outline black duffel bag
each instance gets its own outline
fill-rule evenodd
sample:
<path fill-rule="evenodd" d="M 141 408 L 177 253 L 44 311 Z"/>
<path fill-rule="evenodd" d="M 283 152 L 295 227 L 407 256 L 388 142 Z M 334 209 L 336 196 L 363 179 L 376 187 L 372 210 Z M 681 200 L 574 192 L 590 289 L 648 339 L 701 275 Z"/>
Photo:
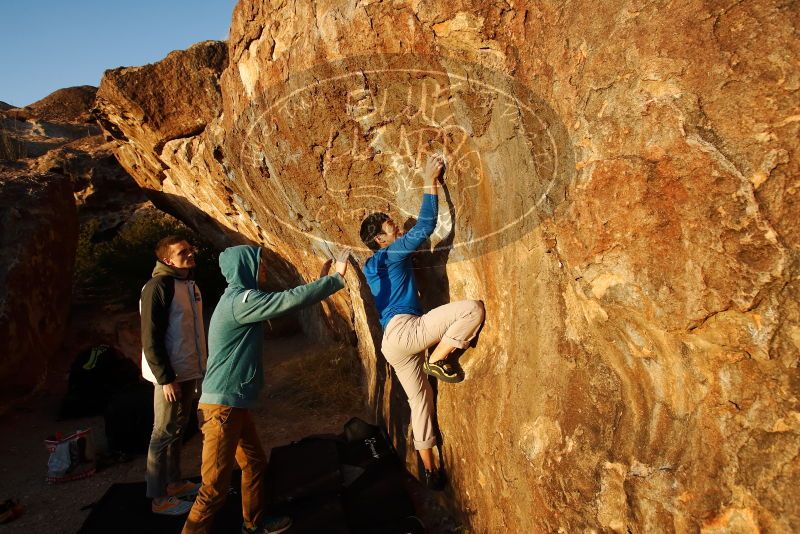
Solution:
<path fill-rule="evenodd" d="M 307 497 L 339 492 L 342 486 L 342 481 L 339 457 L 338 439 L 310 437 L 297 442 L 272 449 L 265 477 L 267 500 L 271 505 L 278 505 L 295 501 Z"/>

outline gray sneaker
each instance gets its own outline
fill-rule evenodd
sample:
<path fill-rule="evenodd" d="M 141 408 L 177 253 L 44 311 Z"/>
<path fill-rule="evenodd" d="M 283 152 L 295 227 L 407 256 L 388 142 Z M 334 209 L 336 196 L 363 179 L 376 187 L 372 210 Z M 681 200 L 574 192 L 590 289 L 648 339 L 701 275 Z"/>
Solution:
<path fill-rule="evenodd" d="M 166 499 L 153 499 L 151 509 L 154 514 L 176 516 L 187 514 L 191 510 L 193 503 L 189 501 L 185 501 L 175 497 L 170 497 Z"/>
<path fill-rule="evenodd" d="M 261 526 L 250 529 L 243 525 L 242 528 L 242 534 L 278 534 L 283 532 L 290 528 L 292 524 L 292 519 L 286 516 L 266 516 L 262 521 Z"/>

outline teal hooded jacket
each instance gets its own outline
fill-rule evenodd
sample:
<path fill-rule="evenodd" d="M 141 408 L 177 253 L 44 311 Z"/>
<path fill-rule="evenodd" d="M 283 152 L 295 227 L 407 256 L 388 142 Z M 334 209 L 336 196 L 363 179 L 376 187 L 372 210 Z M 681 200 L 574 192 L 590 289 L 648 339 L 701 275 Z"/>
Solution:
<path fill-rule="evenodd" d="M 214 311 L 210 323 L 208 336 L 209 354 L 200 402 L 243 408 L 252 408 L 256 403 L 264 382 L 262 357 L 263 347 L 263 322 L 267 320 L 321 301 L 344 287 L 343 278 L 337 273 L 323 277 L 311 283 L 281 292 L 261 292 L 257 286 L 257 277 L 261 248 L 247 245 L 228 248 L 220 254 L 219 265 L 228 285 Z"/>

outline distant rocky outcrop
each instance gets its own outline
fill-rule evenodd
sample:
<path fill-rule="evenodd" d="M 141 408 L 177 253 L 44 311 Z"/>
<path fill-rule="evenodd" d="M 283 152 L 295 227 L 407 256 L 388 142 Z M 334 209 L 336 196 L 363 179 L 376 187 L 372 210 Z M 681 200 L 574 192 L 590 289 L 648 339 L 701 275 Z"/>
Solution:
<path fill-rule="evenodd" d="M 0 315 L 2 341 L 0 367 L 0 383 L 4 384 L 0 398 L 0 412 L 11 402 L 25 397 L 44 383 L 48 369 L 65 357 L 59 350 L 68 320 L 79 223 L 91 223 L 93 241 L 111 239 L 119 227 L 147 200 L 142 191 L 119 164 L 92 117 L 96 88 L 85 86 L 60 90 L 27 107 L 0 109 L 0 209 L 2 236 Z"/>
<path fill-rule="evenodd" d="M 120 166 L 113 154 L 111 146 L 104 138 L 93 114 L 97 88 L 92 86 L 78 86 L 59 90 L 24 108 L 9 107 L 0 113 L 0 160 L 21 162 L 34 173 L 53 172 L 67 176 L 72 184 L 82 221 L 93 219 L 98 222 L 98 231 L 105 232 L 119 225 L 147 199 L 130 175 Z"/>
<path fill-rule="evenodd" d="M 419 206 L 419 166 L 427 151 L 444 151 L 449 162 L 434 252 L 417 257 L 421 296 L 428 307 L 460 298 L 483 298 L 488 319 L 477 346 L 461 358 L 467 381 L 439 387 L 437 405 L 454 505 L 475 532 L 609 531 L 791 532 L 799 530 L 800 446 L 800 230 L 798 226 L 798 67 L 797 12 L 790 5 L 763 0 L 726 6 L 700 4 L 664 5 L 581 1 L 554 7 L 537 3 L 404 1 L 372 4 L 287 2 L 279 5 L 243 0 L 235 8 L 226 55 L 222 43 L 202 43 L 151 66 L 107 72 L 97 96 L 102 123 L 124 168 L 168 210 L 210 233 L 262 243 L 309 280 L 331 248 L 346 244 L 362 249 L 357 226 L 364 213 L 380 208 L 401 221 L 412 218 Z M 348 292 L 327 302 L 321 328 L 345 337 L 354 331 L 364 366 L 368 396 L 415 469 L 408 438 L 405 401 L 379 353 L 380 333 L 363 279 L 356 268 L 348 277 Z"/>
<path fill-rule="evenodd" d="M 22 167 L 0 167 L 0 226 L 3 230 L 0 245 L 0 381 L 0 411 L 4 411 L 10 402 L 25 397 L 44 383 L 50 363 L 60 346 L 67 324 L 78 230 L 77 214 L 70 181 L 65 176 L 53 173 L 33 173 Z"/>
<path fill-rule="evenodd" d="M 0 160 L 15 160 L 38 157 L 50 150 L 84 137 L 100 134 L 100 130 L 91 117 L 91 110 L 97 88 L 89 86 L 82 86 L 59 90 L 39 101 L 24 108 L 14 108 L 0 109 Z"/>

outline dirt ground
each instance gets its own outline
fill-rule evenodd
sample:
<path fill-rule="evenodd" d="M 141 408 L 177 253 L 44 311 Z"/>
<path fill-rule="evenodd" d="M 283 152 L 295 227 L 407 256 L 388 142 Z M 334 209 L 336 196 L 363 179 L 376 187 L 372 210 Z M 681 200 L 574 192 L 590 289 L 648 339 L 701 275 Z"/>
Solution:
<path fill-rule="evenodd" d="M 115 464 L 86 479 L 55 485 L 45 483 L 48 454 L 44 446 L 44 439 L 55 432 L 70 433 L 77 429 L 92 428 L 97 451 L 105 450 L 103 417 L 56 421 L 57 409 L 66 390 L 66 375 L 63 369 L 55 372 L 47 390 L 25 404 L 0 417 L 0 500 L 15 497 L 25 506 L 25 513 L 21 518 L 0 527 L 0 533 L 75 533 L 90 513 L 85 507 L 97 501 L 113 483 L 141 481 L 144 477 L 145 460 L 143 456 L 137 456 L 127 463 Z M 266 389 L 262 394 L 262 405 L 255 413 L 259 434 L 266 451 L 312 434 L 341 432 L 344 423 L 354 415 L 373 423 L 375 419 L 365 406 L 355 406 L 345 412 L 331 408 L 329 403 L 321 402 L 319 408 L 302 407 L 292 396 L 292 388 L 286 386 L 291 370 L 298 367 L 291 362 L 310 356 L 320 348 L 301 337 L 268 340 L 265 364 Z M 435 494 L 412 482 L 409 487 L 419 515 L 432 533 L 463 532 L 444 510 L 446 494 Z M 199 474 L 202 438 L 199 432 L 187 442 L 182 455 L 183 470 L 186 477 Z"/>

